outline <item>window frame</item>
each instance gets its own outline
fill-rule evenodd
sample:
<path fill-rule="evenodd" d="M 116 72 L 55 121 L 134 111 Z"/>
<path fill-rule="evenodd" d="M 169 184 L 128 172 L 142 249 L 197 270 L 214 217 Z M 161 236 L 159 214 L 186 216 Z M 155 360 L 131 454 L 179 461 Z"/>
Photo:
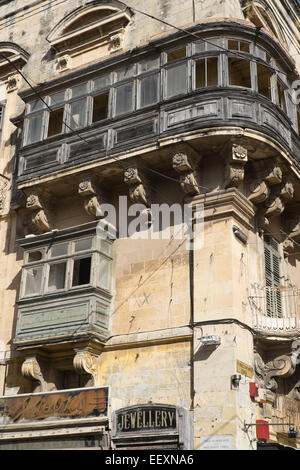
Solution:
<path fill-rule="evenodd" d="M 50 245 L 40 245 L 35 248 L 25 249 L 24 256 L 24 262 L 22 268 L 20 292 L 20 300 L 27 300 L 32 298 L 50 296 L 69 293 L 77 291 L 82 288 L 86 289 L 92 287 L 109 291 L 111 287 L 111 266 L 112 258 L 110 248 L 108 253 L 104 250 L 101 242 L 99 243 L 95 234 L 91 234 L 60 241 Z M 77 285 L 73 286 L 74 262 L 79 259 L 87 258 L 91 257 L 90 272 L 90 278 L 89 283 Z M 66 262 L 65 276 L 63 288 L 49 290 L 50 269 L 52 265 Z M 41 287 L 39 293 L 29 294 L 26 293 L 26 279 L 28 270 L 34 268 L 42 268 L 41 281 Z M 98 274 L 100 269 L 102 259 L 108 260 L 109 269 L 109 285 L 107 288 L 101 285 L 101 280 Z M 68 244 L 67 253 L 63 255 L 55 256 L 51 256 L 51 249 L 55 246 L 61 245 L 66 243 Z M 75 251 L 75 242 L 80 240 L 91 239 L 91 247 L 80 251 Z M 40 251 L 44 254 L 41 260 L 29 262 L 29 253 L 35 251 Z M 103 240 L 107 243 L 109 241 Z"/>

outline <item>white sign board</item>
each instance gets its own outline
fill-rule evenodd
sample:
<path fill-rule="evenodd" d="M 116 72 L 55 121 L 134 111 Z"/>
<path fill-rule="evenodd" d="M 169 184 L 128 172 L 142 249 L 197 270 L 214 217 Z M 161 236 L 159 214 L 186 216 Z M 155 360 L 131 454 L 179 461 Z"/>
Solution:
<path fill-rule="evenodd" d="M 233 450 L 233 436 L 231 435 L 211 435 L 209 436 L 202 436 L 201 439 L 201 450 Z"/>

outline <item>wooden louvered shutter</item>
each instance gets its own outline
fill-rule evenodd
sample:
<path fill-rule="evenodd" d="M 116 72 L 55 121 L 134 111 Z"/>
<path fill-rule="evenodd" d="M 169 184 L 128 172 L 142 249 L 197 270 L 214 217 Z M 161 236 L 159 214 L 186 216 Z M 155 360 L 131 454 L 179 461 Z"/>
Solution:
<path fill-rule="evenodd" d="M 264 253 L 265 265 L 266 298 L 267 315 L 274 317 L 282 317 L 282 305 L 280 289 L 278 288 L 280 285 L 280 259 L 279 248 L 278 244 L 274 239 L 269 237 L 265 237 Z"/>

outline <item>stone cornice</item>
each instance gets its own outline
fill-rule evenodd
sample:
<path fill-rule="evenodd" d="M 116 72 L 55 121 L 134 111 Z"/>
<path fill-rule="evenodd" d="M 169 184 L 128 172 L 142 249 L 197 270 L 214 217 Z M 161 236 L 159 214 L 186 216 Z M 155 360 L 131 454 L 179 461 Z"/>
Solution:
<path fill-rule="evenodd" d="M 199 204 L 204 204 L 204 222 L 215 220 L 223 220 L 227 218 L 232 217 L 242 223 L 246 228 L 251 229 L 254 227 L 255 208 L 253 204 L 247 200 L 247 199 L 237 188 L 230 188 L 230 189 L 196 196 L 193 198 L 186 201 L 194 205 Z"/>

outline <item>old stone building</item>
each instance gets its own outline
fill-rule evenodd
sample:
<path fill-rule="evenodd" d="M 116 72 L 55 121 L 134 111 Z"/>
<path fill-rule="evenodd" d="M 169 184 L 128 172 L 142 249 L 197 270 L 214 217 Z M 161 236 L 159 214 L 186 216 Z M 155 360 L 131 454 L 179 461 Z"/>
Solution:
<path fill-rule="evenodd" d="M 107 449 L 251 449 L 299 447 L 297 432 L 300 427 L 300 142 L 300 7 L 297 0 L 0 0 L 0 107 L 1 115 L 0 208 L 0 449 L 102 448 Z M 187 232 L 177 216 L 188 214 Z M 107 217 L 113 207 L 116 217 Z"/>

